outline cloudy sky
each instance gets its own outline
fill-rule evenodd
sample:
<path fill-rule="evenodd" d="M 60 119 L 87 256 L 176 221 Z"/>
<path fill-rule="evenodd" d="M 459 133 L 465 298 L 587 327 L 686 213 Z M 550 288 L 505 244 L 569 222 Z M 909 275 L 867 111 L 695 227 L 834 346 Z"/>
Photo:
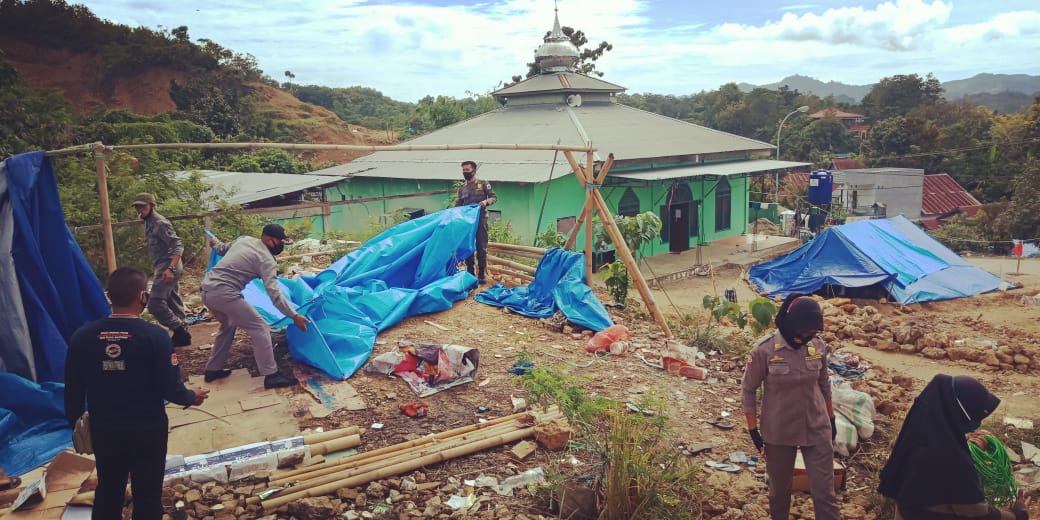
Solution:
<path fill-rule="evenodd" d="M 691 94 L 730 82 L 770 83 L 796 73 L 824 80 L 867 85 L 889 75 L 932 72 L 942 81 L 966 78 L 981 72 L 1040 74 L 1040 3 L 1036 0 L 795 0 L 788 2 L 769 0 L 559 0 L 560 23 L 584 30 L 592 42 L 609 41 L 615 48 L 598 62 L 605 79 L 627 87 L 629 93 Z M 343 87 L 357 85 L 375 88 L 396 99 L 413 102 L 426 94 L 460 96 L 494 90 L 502 80 L 523 72 L 553 19 L 553 0 L 320 0 L 248 1 L 90 0 L 85 3 L 100 17 L 133 26 L 174 27 L 187 24 L 191 39 L 208 38 L 236 51 L 255 55 L 265 73 L 282 82 L 285 70 L 292 70 L 298 83 Z"/>

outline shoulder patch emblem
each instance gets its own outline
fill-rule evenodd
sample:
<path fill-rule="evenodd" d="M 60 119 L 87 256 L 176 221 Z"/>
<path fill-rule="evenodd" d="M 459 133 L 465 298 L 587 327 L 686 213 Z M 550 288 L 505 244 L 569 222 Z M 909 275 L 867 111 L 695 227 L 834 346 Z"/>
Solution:
<path fill-rule="evenodd" d="M 476 189 L 478 190 L 482 190 L 483 188 L 483 184 L 478 182 L 477 184 L 476 182 Z"/>
<path fill-rule="evenodd" d="M 110 343 L 112 344 L 107 345 L 105 349 L 105 353 L 109 358 L 113 359 L 118 358 L 121 354 L 121 345 L 114 343 Z"/>
<path fill-rule="evenodd" d="M 817 350 L 812 346 L 807 346 L 807 357 L 810 356 L 816 356 L 817 354 Z"/>
<path fill-rule="evenodd" d="M 171 355 L 171 365 L 174 366 L 178 366 L 179 364 L 178 358 L 176 353 L 172 354 Z"/>

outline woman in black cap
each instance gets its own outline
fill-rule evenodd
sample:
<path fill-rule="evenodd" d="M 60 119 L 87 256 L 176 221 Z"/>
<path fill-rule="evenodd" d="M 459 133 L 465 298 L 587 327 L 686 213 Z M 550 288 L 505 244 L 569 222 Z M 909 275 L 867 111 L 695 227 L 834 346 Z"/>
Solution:
<path fill-rule="evenodd" d="M 940 374 L 935 376 L 915 400 L 905 419 L 888 461 L 880 474 L 879 493 L 896 501 L 895 520 L 948 520 L 963 519 L 986 520 L 1022 520 L 1028 518 L 1028 501 L 1023 502 L 1021 495 L 1009 511 L 987 505 L 965 436 L 979 427 L 982 420 L 991 414 L 1001 401 L 979 382 L 971 377 Z"/>
<path fill-rule="evenodd" d="M 776 316 L 777 332 L 765 337 L 754 346 L 749 355 L 742 383 L 742 407 L 745 413 L 750 435 L 757 449 L 765 456 L 769 485 L 770 516 L 774 520 L 787 520 L 789 516 L 793 471 L 797 449 L 801 450 L 809 481 L 816 520 L 839 520 L 839 511 L 834 487 L 833 446 L 835 427 L 827 365 L 828 349 L 827 344 L 816 336 L 823 330 L 823 315 L 819 304 L 810 297 L 792 294 L 785 299 Z M 760 432 L 756 392 L 761 385 L 763 389 Z"/>

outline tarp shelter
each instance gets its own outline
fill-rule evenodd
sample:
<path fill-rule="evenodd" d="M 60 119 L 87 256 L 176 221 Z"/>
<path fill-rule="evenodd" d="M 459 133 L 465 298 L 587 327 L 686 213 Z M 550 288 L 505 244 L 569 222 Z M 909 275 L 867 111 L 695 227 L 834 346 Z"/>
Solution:
<path fill-rule="evenodd" d="M 996 276 L 973 265 L 928 235 L 902 215 L 888 219 L 861 221 L 829 228 L 814 239 L 787 255 L 753 267 L 749 271 L 750 282 L 759 290 L 772 296 L 793 293 L 812 293 L 828 285 L 855 288 L 879 285 L 889 292 L 893 300 L 908 304 L 965 297 L 998 289 L 1009 284 Z"/>
<path fill-rule="evenodd" d="M 13 156 L 0 163 L 0 317 L 0 372 L 9 372 L 39 382 L 63 380 L 68 339 L 80 325 L 108 315 L 109 307 L 102 288 L 66 224 L 51 161 L 40 151 Z"/>
<path fill-rule="evenodd" d="M 465 299 L 477 280 L 474 276 L 457 268 L 459 261 L 473 254 L 479 206 L 471 205 L 441 211 L 394 226 L 367 241 L 362 247 L 341 258 L 316 276 L 279 280 L 284 296 L 312 322 L 306 333 L 293 326 L 287 329 L 289 349 L 293 358 L 318 368 L 339 379 L 348 378 L 360 368 L 371 354 L 377 334 L 410 316 L 450 309 L 454 301 Z M 259 280 L 253 280 L 243 291 L 244 298 L 273 326 L 289 325 L 290 320 L 275 308 Z"/>
<path fill-rule="evenodd" d="M 585 282 L 585 264 L 583 254 L 556 248 L 548 250 L 540 261 L 532 283 L 528 286 L 511 288 L 498 284 L 476 296 L 475 300 L 489 305 L 507 308 L 522 315 L 534 318 L 549 318 L 558 310 L 563 312 L 570 321 L 597 332 L 613 325 L 611 318 L 592 290 Z"/>

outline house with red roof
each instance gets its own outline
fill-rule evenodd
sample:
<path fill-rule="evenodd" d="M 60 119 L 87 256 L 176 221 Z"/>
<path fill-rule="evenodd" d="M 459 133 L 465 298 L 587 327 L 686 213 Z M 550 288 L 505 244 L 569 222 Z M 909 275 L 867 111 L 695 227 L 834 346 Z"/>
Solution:
<path fill-rule="evenodd" d="M 923 183 L 921 217 L 921 223 L 928 229 L 937 229 L 954 216 L 960 214 L 972 216 L 981 208 L 981 203 L 962 187 L 948 174 L 939 174 L 923 175 Z"/>
<path fill-rule="evenodd" d="M 816 120 L 828 118 L 836 118 L 851 132 L 861 139 L 865 139 L 871 127 L 867 122 L 868 118 L 862 114 L 847 112 L 834 107 L 828 107 L 808 115 L 807 117 Z"/>

